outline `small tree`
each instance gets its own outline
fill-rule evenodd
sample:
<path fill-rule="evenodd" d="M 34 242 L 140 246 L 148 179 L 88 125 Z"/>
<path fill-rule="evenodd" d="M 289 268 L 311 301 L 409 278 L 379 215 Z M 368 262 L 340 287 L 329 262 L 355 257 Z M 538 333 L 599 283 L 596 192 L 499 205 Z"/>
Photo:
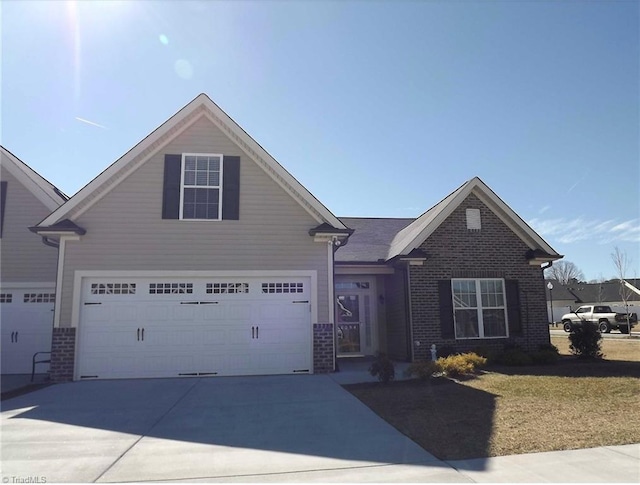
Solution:
<path fill-rule="evenodd" d="M 548 279 L 555 279 L 561 284 L 565 285 L 570 283 L 573 280 L 580 281 L 584 281 L 584 274 L 575 264 L 569 261 L 559 261 L 554 263 L 551 267 L 545 270 L 545 277 Z"/>
<path fill-rule="evenodd" d="M 602 337 L 596 324 L 584 321 L 580 326 L 575 328 L 569 335 L 571 353 L 581 359 L 601 359 L 603 356 L 601 349 L 601 341 Z"/>
<path fill-rule="evenodd" d="M 631 298 L 632 294 L 631 290 L 625 285 L 625 279 L 631 263 L 631 259 L 626 252 L 622 251 L 616 246 L 613 253 L 610 254 L 616 270 L 616 275 L 619 280 L 620 285 L 619 293 L 625 309 L 627 324 L 627 333 L 631 339 L 631 327 L 629 309 L 629 299 Z"/>

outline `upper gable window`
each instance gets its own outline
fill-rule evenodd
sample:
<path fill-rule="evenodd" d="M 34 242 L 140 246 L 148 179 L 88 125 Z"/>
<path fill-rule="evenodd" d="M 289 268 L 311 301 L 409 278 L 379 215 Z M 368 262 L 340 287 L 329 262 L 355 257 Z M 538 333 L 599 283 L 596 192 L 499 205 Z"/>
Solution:
<path fill-rule="evenodd" d="M 239 220 L 240 210 L 240 157 L 232 155 L 188 153 L 182 154 L 164 154 L 164 171 L 162 205 L 162 218 L 195 221 L 206 221 Z"/>
<path fill-rule="evenodd" d="M 222 211 L 222 188 L 223 155 L 197 154 L 183 154 L 182 161 L 181 206 L 181 219 L 210 220 L 220 220 Z"/>

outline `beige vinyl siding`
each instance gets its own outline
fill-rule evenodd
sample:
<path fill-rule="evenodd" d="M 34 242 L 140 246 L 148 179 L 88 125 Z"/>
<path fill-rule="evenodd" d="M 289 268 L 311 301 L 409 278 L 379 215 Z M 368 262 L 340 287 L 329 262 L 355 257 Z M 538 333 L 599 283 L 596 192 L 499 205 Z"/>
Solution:
<path fill-rule="evenodd" d="M 43 245 L 41 238 L 29 231 L 28 227 L 36 225 L 50 213 L 49 209 L 3 166 L 0 170 L 0 179 L 7 182 L 7 194 L 2 238 L 0 240 L 0 267 L 2 281 L 19 283 L 32 282 L 55 282 L 56 278 L 57 258 L 57 249 Z"/>
<path fill-rule="evenodd" d="M 245 153 L 206 118 L 201 118 L 160 152 L 155 155 L 74 221 L 88 231 L 79 241 L 71 241 L 66 244 L 60 326 L 70 326 L 74 270 L 165 270 L 169 271 L 192 270 L 212 271 L 233 270 L 316 270 L 318 275 L 318 319 L 320 323 L 328 323 L 327 260 L 327 243 L 314 243 L 307 231 L 319 224 L 298 203 L 255 164 Z M 187 221 L 162 219 L 164 154 L 195 153 L 217 153 L 240 156 L 240 219 L 236 221 Z"/>

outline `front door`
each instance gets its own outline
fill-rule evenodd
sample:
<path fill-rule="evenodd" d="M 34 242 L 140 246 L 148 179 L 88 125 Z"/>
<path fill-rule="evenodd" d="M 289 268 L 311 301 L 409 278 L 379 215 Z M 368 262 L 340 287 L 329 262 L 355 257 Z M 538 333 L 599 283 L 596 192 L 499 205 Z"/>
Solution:
<path fill-rule="evenodd" d="M 373 355 L 376 348 L 376 340 L 374 310 L 374 280 L 365 278 L 338 279 L 335 284 L 336 294 L 336 301 L 338 356 L 344 356 Z"/>

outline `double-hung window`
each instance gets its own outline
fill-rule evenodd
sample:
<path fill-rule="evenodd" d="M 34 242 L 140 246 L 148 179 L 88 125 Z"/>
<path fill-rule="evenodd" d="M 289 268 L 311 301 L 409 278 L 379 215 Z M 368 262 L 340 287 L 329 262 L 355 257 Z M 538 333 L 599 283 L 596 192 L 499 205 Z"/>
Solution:
<path fill-rule="evenodd" d="M 181 192 L 181 219 L 200 220 L 222 220 L 222 206 L 223 156 L 216 154 L 182 154 Z"/>
<path fill-rule="evenodd" d="M 452 279 L 452 288 L 453 304 L 455 327 L 455 334 L 457 339 L 480 338 L 494 338 L 507 337 L 507 315 L 504 279 Z"/>

